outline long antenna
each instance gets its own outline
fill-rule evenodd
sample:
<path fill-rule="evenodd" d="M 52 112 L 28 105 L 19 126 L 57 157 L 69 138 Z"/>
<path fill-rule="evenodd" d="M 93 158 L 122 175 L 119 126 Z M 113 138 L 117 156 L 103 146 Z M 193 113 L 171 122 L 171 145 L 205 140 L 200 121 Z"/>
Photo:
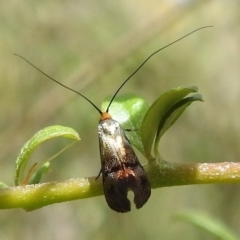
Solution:
<path fill-rule="evenodd" d="M 134 75 L 144 66 L 147 61 L 157 53 L 166 48 L 170 46 L 192 34 L 197 31 L 201 30 L 201 29 L 213 27 L 214 26 L 205 26 L 194 30 L 178 39 L 168 44 L 152 53 L 149 57 L 147 57 L 139 67 L 124 81 L 120 86 L 111 99 L 106 110 L 106 112 L 108 112 L 111 105 L 114 99 L 123 86 L 131 79 L 133 75 Z"/>
<path fill-rule="evenodd" d="M 101 116 L 102 112 L 91 100 L 90 100 L 82 94 L 79 92 L 61 83 L 53 78 L 47 74 L 45 73 L 29 61 L 25 58 L 18 54 L 14 54 L 16 53 L 13 54 L 21 58 L 27 62 L 29 64 L 41 73 L 56 83 L 69 90 L 73 92 L 74 92 L 82 97 L 88 101 L 100 114 Z"/>
<path fill-rule="evenodd" d="M 213 27 L 214 26 L 205 26 L 194 30 L 180 38 L 168 44 L 152 53 L 151 55 L 147 57 L 139 67 L 122 83 L 113 96 L 110 101 L 106 110 L 106 113 L 108 113 L 110 107 L 114 99 L 123 86 L 132 78 L 132 76 L 136 74 L 143 66 L 147 61 L 157 53 L 166 48 L 183 39 L 197 31 L 201 30 L 201 29 Z M 47 77 L 51 80 L 65 88 L 79 95 L 89 102 L 100 114 L 101 115 L 103 115 L 103 112 L 90 100 L 82 94 L 79 92 L 67 86 L 56 80 L 44 72 L 22 56 L 14 53 L 14 54 L 24 60 L 38 71 Z"/>

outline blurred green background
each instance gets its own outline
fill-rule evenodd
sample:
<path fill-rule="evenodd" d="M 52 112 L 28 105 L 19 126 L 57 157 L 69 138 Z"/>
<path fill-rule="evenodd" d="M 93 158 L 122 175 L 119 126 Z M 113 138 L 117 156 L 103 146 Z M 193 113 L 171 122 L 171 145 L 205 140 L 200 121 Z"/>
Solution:
<path fill-rule="evenodd" d="M 113 94 L 120 85 L 142 62 L 147 56 L 157 49 L 201 26 L 214 25 L 214 27 L 196 33 L 156 55 L 125 85 L 121 92 L 132 92 L 143 96 L 150 103 L 165 91 L 175 87 L 196 85 L 203 96 L 205 103 L 194 103 L 164 137 L 161 144 L 162 154 L 166 160 L 180 162 L 218 162 L 239 160 L 240 103 L 240 4 L 239 0 L 225 1 L 165 1 L 151 0 L 147 1 L 123 0 L 116 3 L 110 0 L 96 1 L 29 1 L 3 1 L 0 6 L 0 107 L 1 111 L 0 126 L 0 180 L 13 186 L 14 162 L 24 143 L 39 130 L 47 126 L 59 124 L 71 127 L 78 131 L 82 140 L 52 162 L 51 172 L 42 181 L 61 181 L 71 178 L 97 175 L 100 168 L 100 159 L 98 150 L 97 127 L 99 115 L 85 100 L 52 82 L 12 53 L 17 53 L 24 56 L 48 74 L 85 95 L 99 106 L 105 97 Z M 214 237 L 186 223 L 174 220 L 173 215 L 185 209 L 194 209 L 206 212 L 222 221 L 240 236 L 240 214 L 239 209 L 240 189 L 238 185 L 199 185 L 194 186 L 174 187 L 153 190 L 151 198 L 141 210 L 132 209 L 128 214 L 118 214 L 108 208 L 103 196 L 94 198 L 52 205 L 39 210 L 28 213 L 20 209 L 0 211 L 0 240 L 22 239 L 26 240 L 55 239 L 167 239 L 215 239 Z M 43 161 L 63 147 L 67 141 L 58 139 L 49 142 L 38 149 L 33 157 L 33 162 Z"/>

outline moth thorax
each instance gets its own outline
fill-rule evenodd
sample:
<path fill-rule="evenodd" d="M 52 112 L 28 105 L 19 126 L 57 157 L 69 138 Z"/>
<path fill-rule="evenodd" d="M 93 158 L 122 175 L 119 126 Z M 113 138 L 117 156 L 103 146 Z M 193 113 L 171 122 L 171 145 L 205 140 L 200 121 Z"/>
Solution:
<path fill-rule="evenodd" d="M 119 134 L 120 130 L 121 132 L 120 128 L 121 128 L 119 123 L 116 121 L 112 119 L 106 119 L 102 121 L 99 124 L 99 130 L 103 132 L 102 133 L 110 135 L 114 135 Z"/>

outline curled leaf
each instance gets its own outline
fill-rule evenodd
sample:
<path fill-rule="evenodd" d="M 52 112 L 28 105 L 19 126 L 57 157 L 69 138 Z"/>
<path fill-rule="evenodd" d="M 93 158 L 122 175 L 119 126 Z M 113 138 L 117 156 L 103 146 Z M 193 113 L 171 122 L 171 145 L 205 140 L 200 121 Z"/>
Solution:
<path fill-rule="evenodd" d="M 62 126 L 56 126 L 58 125 L 54 126 L 47 127 L 43 129 L 38 132 L 26 143 L 25 144 L 21 150 L 21 151 L 17 158 L 15 168 L 15 186 L 19 185 L 23 182 L 23 178 L 25 170 L 26 170 L 26 166 L 32 154 L 37 147 L 38 146 L 42 143 L 50 139 L 58 137 L 62 137 L 74 139 L 76 141 L 80 140 L 79 136 L 77 132 L 71 128 Z"/>
<path fill-rule="evenodd" d="M 203 101 L 202 98 L 203 97 L 199 94 L 195 94 L 190 97 L 185 98 L 181 100 L 174 105 L 167 111 L 159 124 L 158 129 L 154 143 L 154 151 L 156 156 L 159 156 L 158 149 L 158 147 L 160 139 L 163 135 L 176 121 L 182 114 L 185 110 L 192 102 L 197 101 Z"/>
<path fill-rule="evenodd" d="M 166 131 L 169 127 L 173 125 L 176 120 L 180 117 L 182 113 L 191 102 L 201 99 L 199 94 L 194 97 L 184 100 L 184 99 L 188 94 L 192 93 L 197 92 L 198 88 L 194 86 L 192 87 L 179 87 L 171 90 L 163 94 L 151 105 L 146 114 L 143 121 L 141 129 L 143 146 L 144 146 L 144 151 L 145 155 L 149 160 L 153 158 L 152 155 L 152 149 L 154 144 L 155 150 L 160 138 Z M 156 151 L 155 152 L 158 155 Z"/>

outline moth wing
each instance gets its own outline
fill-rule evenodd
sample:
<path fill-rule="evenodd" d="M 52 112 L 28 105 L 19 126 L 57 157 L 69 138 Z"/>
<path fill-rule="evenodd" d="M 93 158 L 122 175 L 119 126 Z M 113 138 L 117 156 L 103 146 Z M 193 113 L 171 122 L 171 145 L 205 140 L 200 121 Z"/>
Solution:
<path fill-rule="evenodd" d="M 127 197 L 128 191 L 128 186 L 125 178 L 119 178 L 119 172 L 106 173 L 105 174 L 103 169 L 103 171 L 103 186 L 105 198 L 110 208 L 118 212 L 129 212 L 131 209 L 131 204 Z"/>

